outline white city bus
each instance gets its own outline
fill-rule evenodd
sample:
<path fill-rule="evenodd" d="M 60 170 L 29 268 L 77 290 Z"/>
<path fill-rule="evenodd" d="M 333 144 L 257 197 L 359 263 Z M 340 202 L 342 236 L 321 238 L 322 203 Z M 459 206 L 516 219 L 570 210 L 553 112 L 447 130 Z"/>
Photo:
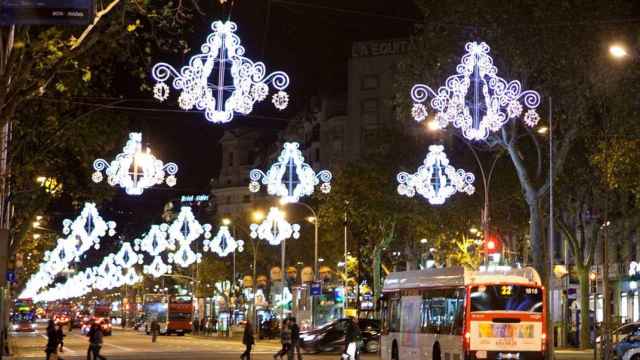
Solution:
<path fill-rule="evenodd" d="M 383 288 L 381 354 L 383 360 L 465 360 L 488 359 L 544 359 L 546 328 L 544 291 L 538 274 L 533 268 L 515 269 L 503 267 L 496 271 L 470 271 L 459 267 L 390 273 L 385 280 Z"/>

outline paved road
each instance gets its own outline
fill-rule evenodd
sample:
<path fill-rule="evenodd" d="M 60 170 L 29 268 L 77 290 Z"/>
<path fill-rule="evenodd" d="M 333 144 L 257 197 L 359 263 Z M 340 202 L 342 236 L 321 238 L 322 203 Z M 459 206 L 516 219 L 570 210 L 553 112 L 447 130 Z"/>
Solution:
<path fill-rule="evenodd" d="M 113 336 L 105 337 L 102 354 L 109 359 L 171 359 L 180 360 L 221 359 L 219 360 L 237 359 L 244 349 L 240 343 L 240 339 L 206 338 L 193 336 L 160 336 L 155 344 L 151 342 L 151 337 L 139 332 L 115 330 Z M 12 334 L 12 345 L 15 359 L 44 359 L 44 347 L 46 343 L 46 337 L 43 328 L 34 333 L 28 333 Z M 65 359 L 86 359 L 87 338 L 80 335 L 79 331 L 75 329 L 71 334 L 67 333 L 64 343 L 64 352 L 59 355 Z M 264 360 L 271 360 L 274 353 L 280 348 L 276 341 L 259 341 L 253 352 L 253 359 Z M 326 360 L 339 359 L 339 354 L 323 354 L 321 355 L 305 355 L 304 359 L 313 360 Z M 368 360 L 376 360 L 376 356 L 367 355 L 362 358 Z"/>
<path fill-rule="evenodd" d="M 155 344 L 151 342 L 151 338 L 143 333 L 116 329 L 113 336 L 105 337 L 105 342 L 102 353 L 109 359 L 122 360 L 128 359 L 163 360 L 202 360 L 206 359 L 217 360 L 225 360 L 238 359 L 240 353 L 244 350 L 239 339 L 207 338 L 192 336 L 160 336 Z M 14 354 L 14 359 L 19 360 L 44 359 L 44 347 L 46 343 L 46 336 L 43 328 L 34 333 L 11 334 Z M 59 355 L 65 359 L 77 360 L 86 358 L 87 338 L 80 335 L 79 330 L 75 329 L 71 334 L 66 335 L 64 352 Z M 252 359 L 269 360 L 273 359 L 272 355 L 280 348 L 276 341 L 260 341 L 255 348 Z M 557 351 L 556 360 L 592 360 L 593 354 L 589 352 L 567 351 Z M 305 360 L 336 360 L 340 358 L 339 354 L 322 354 L 318 355 L 304 355 Z M 362 356 L 362 360 L 375 360 L 380 359 L 374 355 Z"/>

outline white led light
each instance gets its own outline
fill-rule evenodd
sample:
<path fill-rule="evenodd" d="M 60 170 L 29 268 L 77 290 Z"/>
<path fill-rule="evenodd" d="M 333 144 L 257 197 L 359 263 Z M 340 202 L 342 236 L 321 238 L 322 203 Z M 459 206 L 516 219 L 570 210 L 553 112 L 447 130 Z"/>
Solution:
<path fill-rule="evenodd" d="M 164 163 L 153 156 L 147 148 L 146 152 L 142 150 L 142 133 L 130 133 L 129 138 L 122 152 L 110 163 L 103 159 L 96 159 L 93 164 L 95 172 L 92 177 L 93 181 L 97 183 L 103 181 L 102 170 L 107 176 L 107 182 L 112 186 L 119 186 L 125 189 L 126 193 L 130 195 L 141 195 L 145 189 L 164 182 L 171 187 L 176 184 L 176 180 L 175 175 L 178 170 L 178 166 L 174 163 Z"/>
<path fill-rule="evenodd" d="M 540 119 L 535 109 L 540 105 L 540 95 L 536 91 L 528 90 L 523 91 L 521 83 L 516 80 L 508 82 L 497 75 L 498 70 L 489 54 L 491 48 L 485 43 L 468 42 L 465 47 L 466 52 L 456 69 L 457 74 L 451 76 L 445 81 L 445 85 L 435 91 L 429 86 L 422 84 L 414 85 L 411 91 L 411 96 L 414 103 L 412 115 L 416 121 L 420 122 L 426 119 L 428 113 L 424 104 L 431 96 L 429 104 L 436 112 L 435 120 L 441 129 L 451 123 L 457 128 L 461 129 L 464 137 L 471 140 L 482 140 L 487 138 L 491 132 L 496 132 L 511 119 L 518 117 L 524 112 L 521 100 L 528 109 L 523 120 L 527 126 L 535 126 Z"/>
<path fill-rule="evenodd" d="M 165 264 L 160 256 L 155 256 L 153 260 L 150 265 L 145 265 L 143 269 L 143 273 L 152 275 L 155 279 L 165 274 L 170 273 L 172 269 L 170 265 Z"/>
<path fill-rule="evenodd" d="M 239 243 L 243 241 L 236 241 L 229 231 L 229 228 L 226 226 L 221 226 L 218 232 L 215 237 L 211 240 L 206 239 L 203 243 L 205 251 L 210 250 L 216 253 L 219 257 L 224 257 L 234 252 L 238 248 L 242 246 Z"/>
<path fill-rule="evenodd" d="M 413 174 L 402 172 L 397 175 L 397 179 L 399 183 L 397 190 L 399 194 L 411 197 L 415 196 L 416 192 L 425 197 L 431 204 L 438 205 L 442 204 L 451 196 L 457 192 L 464 192 L 470 195 L 474 193 L 475 189 L 472 184 L 475 179 L 474 175 L 461 169 L 456 170 L 453 166 L 449 165 L 449 160 L 444 152 L 444 147 L 440 145 L 431 145 L 428 153 L 424 161 L 423 165 L 419 167 L 417 172 Z"/>
<path fill-rule="evenodd" d="M 191 248 L 191 243 L 202 235 L 207 239 L 211 236 L 210 231 L 212 227 L 208 224 L 202 225 L 196 220 L 190 207 L 182 207 L 176 219 L 168 228 L 169 237 L 169 241 L 175 242 L 178 247 L 177 251 L 168 255 L 168 261 L 175 263 L 183 267 L 187 267 L 195 262 L 200 262 L 203 254 L 194 252 Z"/>
<path fill-rule="evenodd" d="M 174 248 L 175 244 L 168 240 L 168 234 L 167 232 L 169 227 L 165 223 L 160 225 L 152 225 L 150 229 L 145 236 L 141 239 L 136 239 L 135 243 L 137 248 L 141 250 L 146 252 L 152 256 L 156 256 L 161 254 L 165 250 Z"/>
<path fill-rule="evenodd" d="M 249 187 L 250 192 L 256 192 L 260 190 L 260 182 L 267 186 L 267 190 L 270 195 L 280 197 L 284 203 L 297 202 L 301 197 L 313 194 L 315 186 L 322 183 L 320 188 L 323 193 L 328 193 L 331 189 L 330 182 L 332 178 L 332 174 L 327 170 L 323 170 L 317 173 L 308 164 L 304 162 L 304 157 L 299 149 L 299 144 L 295 142 L 287 142 L 278 158 L 278 161 L 272 165 L 270 169 L 265 173 L 258 169 L 251 170 L 249 175 L 251 180 Z"/>
<path fill-rule="evenodd" d="M 244 115 L 251 113 L 255 103 L 263 101 L 267 97 L 270 84 L 278 91 L 273 97 L 272 102 L 277 109 L 281 110 L 287 107 L 289 98 L 285 91 L 289 84 L 289 76 L 280 70 L 267 75 L 264 62 L 255 62 L 244 56 L 245 50 L 236 34 L 237 26 L 234 22 L 214 21 L 211 26 L 213 31 L 201 47 L 201 53 L 191 57 L 188 64 L 178 71 L 168 63 L 158 63 L 152 69 L 152 75 L 156 82 L 154 89 L 154 97 L 160 101 L 165 101 L 169 94 L 169 88 L 166 82 L 173 76 L 172 87 L 179 92 L 178 103 L 183 110 L 197 109 L 204 112 L 207 120 L 216 123 L 225 123 L 233 120 L 234 112 Z"/>
<path fill-rule="evenodd" d="M 272 245 L 279 245 L 282 241 L 292 237 L 295 239 L 299 238 L 300 225 L 296 224 L 291 224 L 284 219 L 284 214 L 278 208 L 272 207 L 266 217 L 261 224 L 251 224 L 250 227 L 251 232 L 250 236 L 253 238 L 257 238 L 268 241 Z"/>

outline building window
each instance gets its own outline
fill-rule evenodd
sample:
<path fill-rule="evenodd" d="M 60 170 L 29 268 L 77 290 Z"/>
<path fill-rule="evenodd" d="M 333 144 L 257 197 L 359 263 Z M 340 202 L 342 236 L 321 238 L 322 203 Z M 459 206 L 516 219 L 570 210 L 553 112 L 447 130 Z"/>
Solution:
<path fill-rule="evenodd" d="M 374 90 L 378 88 L 379 86 L 379 77 L 376 75 L 366 75 L 361 78 L 361 90 Z"/>
<path fill-rule="evenodd" d="M 366 99 L 361 102 L 361 108 L 362 124 L 366 127 L 377 127 L 379 124 L 379 103 L 378 99 Z"/>

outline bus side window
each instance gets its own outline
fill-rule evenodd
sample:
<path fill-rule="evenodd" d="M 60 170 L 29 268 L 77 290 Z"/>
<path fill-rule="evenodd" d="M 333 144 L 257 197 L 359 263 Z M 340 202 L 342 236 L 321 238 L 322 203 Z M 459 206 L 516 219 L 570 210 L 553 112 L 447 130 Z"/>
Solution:
<path fill-rule="evenodd" d="M 464 304 L 465 292 L 464 288 L 456 290 L 454 296 L 451 300 L 451 304 L 455 307 L 452 310 L 453 321 L 452 323 L 451 334 L 456 335 L 462 335 L 464 319 Z"/>
<path fill-rule="evenodd" d="M 399 332 L 401 323 L 401 313 L 400 315 L 401 308 L 400 303 L 400 299 L 395 299 L 389 302 L 390 309 L 389 310 L 390 315 L 389 332 Z"/>
<path fill-rule="evenodd" d="M 384 298 L 380 300 L 381 315 L 382 323 L 381 330 L 383 334 L 388 334 L 389 332 L 389 303 L 388 299 Z"/>

